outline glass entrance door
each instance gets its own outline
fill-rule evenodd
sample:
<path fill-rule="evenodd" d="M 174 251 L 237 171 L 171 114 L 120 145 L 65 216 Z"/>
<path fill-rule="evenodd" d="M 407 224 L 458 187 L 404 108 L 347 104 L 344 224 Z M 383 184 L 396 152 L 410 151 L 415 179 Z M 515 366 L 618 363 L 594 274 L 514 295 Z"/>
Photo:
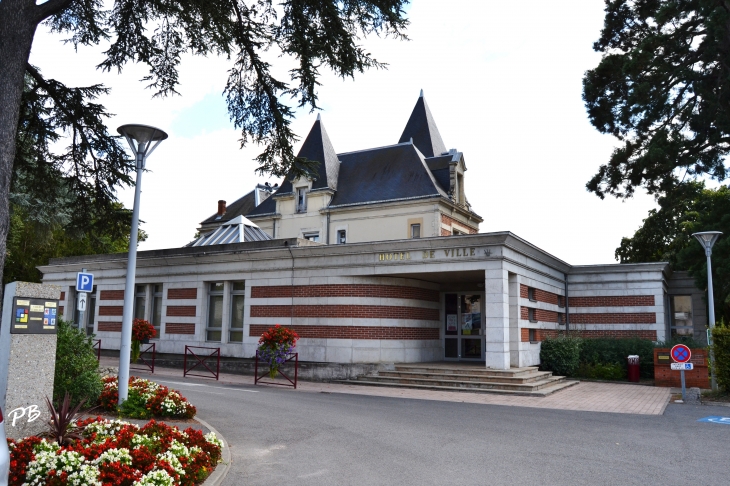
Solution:
<path fill-rule="evenodd" d="M 445 339 L 444 343 L 445 359 L 450 360 L 474 360 L 479 361 L 485 359 L 484 353 L 485 343 L 483 307 L 483 295 L 478 293 L 446 293 L 445 298 Z"/>

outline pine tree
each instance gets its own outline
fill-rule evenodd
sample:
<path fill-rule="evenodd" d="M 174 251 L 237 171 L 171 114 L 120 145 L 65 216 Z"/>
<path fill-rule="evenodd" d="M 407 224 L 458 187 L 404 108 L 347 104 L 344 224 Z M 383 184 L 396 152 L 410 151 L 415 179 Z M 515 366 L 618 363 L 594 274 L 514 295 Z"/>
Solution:
<path fill-rule="evenodd" d="M 67 87 L 62 82 L 43 78 L 41 70 L 28 64 L 34 33 L 41 23 L 66 36 L 73 45 L 96 45 L 105 40 L 111 43 L 99 68 L 106 70 L 122 70 L 128 62 L 147 64 L 150 73 L 144 79 L 157 97 L 177 94 L 178 68 L 183 53 L 225 56 L 231 60 L 228 81 L 224 89 L 232 122 L 241 130 L 241 146 L 254 142 L 265 147 L 257 159 L 259 172 L 279 176 L 312 174 L 316 167 L 311 161 L 297 161 L 292 150 L 297 138 L 290 126 L 296 106 L 316 109 L 320 70 L 326 68 L 345 78 L 369 68 L 385 67 L 358 44 L 359 37 L 374 34 L 405 38 L 404 0 L 115 0 L 110 11 L 104 10 L 104 0 L 0 0 L 0 269 L 4 264 L 10 220 L 10 200 L 12 184 L 14 205 L 37 201 L 33 211 L 41 211 L 38 217 L 69 218 L 71 228 L 95 232 L 94 225 L 105 224 L 110 217 L 112 229 L 129 216 L 118 208 L 114 189 L 132 182 L 130 175 L 132 168 L 118 138 L 109 135 L 103 122 L 108 113 L 94 100 L 107 89 L 103 86 Z M 290 79 L 277 79 L 262 54 L 273 47 L 296 61 L 297 67 L 290 71 Z M 68 148 L 59 154 L 49 148 L 63 130 L 70 134 Z M 38 181 L 48 181 L 51 197 L 32 191 Z"/>
<path fill-rule="evenodd" d="M 615 136 L 621 143 L 609 160 L 587 184 L 587 188 L 602 198 L 607 194 L 619 197 L 630 197 L 636 188 L 642 186 L 651 194 L 667 194 L 679 183 L 706 174 L 722 182 L 728 175 L 726 160 L 730 146 L 730 0 L 606 0 L 604 28 L 593 49 L 604 54 L 598 66 L 585 74 L 583 96 L 591 123 L 601 132 Z"/>

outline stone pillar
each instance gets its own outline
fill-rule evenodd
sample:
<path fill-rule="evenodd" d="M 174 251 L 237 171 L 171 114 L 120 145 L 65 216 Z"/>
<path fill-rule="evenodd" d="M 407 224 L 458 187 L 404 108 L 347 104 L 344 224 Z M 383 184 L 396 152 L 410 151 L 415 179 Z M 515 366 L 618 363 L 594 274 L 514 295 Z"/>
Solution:
<path fill-rule="evenodd" d="M 502 267 L 502 262 L 495 262 L 498 267 L 485 269 L 485 312 L 486 322 L 485 326 L 486 342 L 485 359 L 487 368 L 505 370 L 510 368 L 509 289 L 508 272 Z"/>
<path fill-rule="evenodd" d="M 11 333 L 11 326 L 15 324 L 13 309 L 14 297 L 33 299 L 41 299 L 57 303 L 62 289 L 58 286 L 22 282 L 13 282 L 5 286 L 0 334 L 0 406 L 3 412 L 7 437 L 17 439 L 37 434 L 46 428 L 49 417 L 45 398 L 53 399 L 53 393 L 57 336 L 54 330 L 45 329 L 53 333 L 31 334 Z M 61 317 L 56 312 L 55 319 Z M 40 327 L 45 324 L 41 320 Z"/>
<path fill-rule="evenodd" d="M 519 297 L 520 293 L 520 275 L 513 273 L 508 273 L 509 289 L 509 330 L 510 352 L 510 367 L 521 367 L 521 362 L 520 357 L 521 337 L 519 325 L 520 313 Z"/>

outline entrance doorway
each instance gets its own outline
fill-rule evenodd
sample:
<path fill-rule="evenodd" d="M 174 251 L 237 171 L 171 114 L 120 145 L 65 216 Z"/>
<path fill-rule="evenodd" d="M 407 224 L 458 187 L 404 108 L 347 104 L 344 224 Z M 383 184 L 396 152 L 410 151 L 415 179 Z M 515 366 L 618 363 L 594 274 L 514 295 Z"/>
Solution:
<path fill-rule="evenodd" d="M 482 293 L 465 293 L 445 293 L 445 317 L 444 328 L 445 332 L 444 347 L 446 360 L 485 361 L 485 343 L 483 303 L 484 299 Z"/>

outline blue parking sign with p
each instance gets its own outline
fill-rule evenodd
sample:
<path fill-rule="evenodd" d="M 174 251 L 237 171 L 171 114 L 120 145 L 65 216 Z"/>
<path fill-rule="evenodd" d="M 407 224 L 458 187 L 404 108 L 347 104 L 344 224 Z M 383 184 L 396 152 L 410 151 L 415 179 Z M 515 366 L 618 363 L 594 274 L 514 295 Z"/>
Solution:
<path fill-rule="evenodd" d="M 93 288 L 93 274 L 80 272 L 77 274 L 76 291 L 79 292 L 92 292 Z"/>

